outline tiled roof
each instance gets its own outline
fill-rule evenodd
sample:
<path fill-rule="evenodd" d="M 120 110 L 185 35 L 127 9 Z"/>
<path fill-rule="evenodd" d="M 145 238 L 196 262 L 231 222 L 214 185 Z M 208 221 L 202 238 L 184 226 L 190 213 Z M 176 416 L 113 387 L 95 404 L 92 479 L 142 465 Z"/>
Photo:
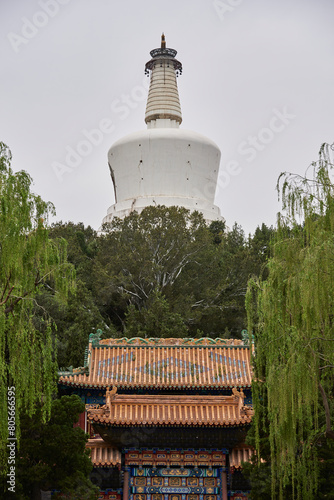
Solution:
<path fill-rule="evenodd" d="M 109 386 L 115 386 L 119 388 L 153 388 L 160 389 L 215 388 L 250 387 L 252 375 L 251 366 L 251 349 L 238 340 L 212 339 L 109 339 L 89 344 L 88 363 L 87 373 L 63 373 L 59 379 L 59 383 L 72 386 L 92 388 L 105 388 Z"/>
<path fill-rule="evenodd" d="M 86 446 L 91 452 L 91 460 L 94 467 L 104 467 L 117 466 L 121 464 L 121 452 L 117 449 L 112 447 L 108 444 L 102 439 L 91 439 L 87 442 Z"/>
<path fill-rule="evenodd" d="M 91 460 L 94 467 L 108 467 L 113 466 L 115 467 L 121 465 L 121 453 L 118 449 L 114 448 L 100 438 L 100 439 L 89 439 L 86 446 L 91 452 Z M 248 462 L 254 453 L 253 449 L 245 446 L 232 449 L 229 454 L 229 466 L 235 468 L 242 468 L 242 462 Z"/>
<path fill-rule="evenodd" d="M 235 448 L 230 452 L 229 457 L 229 461 L 230 467 L 239 468 L 243 467 L 242 466 L 242 462 L 249 462 L 251 458 L 254 453 L 254 449 L 244 446 L 245 447 Z"/>
<path fill-rule="evenodd" d="M 249 406 L 243 406 L 243 399 L 235 396 L 188 396 L 184 395 L 176 396 L 128 395 L 114 395 L 110 403 L 97 409 L 88 410 L 88 418 L 92 424 L 97 423 L 116 426 L 201 426 L 211 426 L 215 427 L 238 426 L 250 423 L 254 411 Z"/>

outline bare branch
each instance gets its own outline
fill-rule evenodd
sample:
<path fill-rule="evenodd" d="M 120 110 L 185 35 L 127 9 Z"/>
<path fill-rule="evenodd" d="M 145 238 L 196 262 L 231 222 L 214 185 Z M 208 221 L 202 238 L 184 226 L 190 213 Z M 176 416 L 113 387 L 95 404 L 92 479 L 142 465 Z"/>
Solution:
<path fill-rule="evenodd" d="M 0 302 L 0 305 L 2 305 L 6 303 L 10 297 L 12 290 L 13 292 L 14 286 L 14 284 L 9 290 L 7 294 L 7 295 L 6 299 Z M 3 292 L 2 299 L 4 294 Z"/>

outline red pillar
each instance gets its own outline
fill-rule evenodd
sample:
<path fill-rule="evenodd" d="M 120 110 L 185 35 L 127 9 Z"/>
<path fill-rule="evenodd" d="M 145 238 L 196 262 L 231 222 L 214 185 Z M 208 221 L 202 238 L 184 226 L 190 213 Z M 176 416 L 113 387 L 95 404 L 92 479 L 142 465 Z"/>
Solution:
<path fill-rule="evenodd" d="M 222 500 L 228 500 L 227 482 L 227 473 L 226 471 L 222 471 L 221 481 L 222 495 Z"/>
<path fill-rule="evenodd" d="M 123 491 L 123 500 L 128 500 L 129 496 L 129 470 L 127 467 L 124 471 Z M 227 500 L 227 498 L 225 499 Z"/>

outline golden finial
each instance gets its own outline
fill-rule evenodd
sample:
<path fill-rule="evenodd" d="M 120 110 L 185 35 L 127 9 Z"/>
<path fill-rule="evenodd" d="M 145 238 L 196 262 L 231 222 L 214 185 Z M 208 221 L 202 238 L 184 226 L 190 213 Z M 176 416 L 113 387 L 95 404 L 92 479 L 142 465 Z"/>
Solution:
<path fill-rule="evenodd" d="M 164 33 L 162 33 L 161 40 L 161 49 L 165 49 L 166 48 L 166 44 L 165 37 Z"/>

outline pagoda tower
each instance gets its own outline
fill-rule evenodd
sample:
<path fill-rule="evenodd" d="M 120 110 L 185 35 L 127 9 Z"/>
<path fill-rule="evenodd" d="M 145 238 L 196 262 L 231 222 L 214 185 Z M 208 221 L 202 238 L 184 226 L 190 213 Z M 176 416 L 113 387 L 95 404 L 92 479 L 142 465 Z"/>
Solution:
<path fill-rule="evenodd" d="M 175 57 L 177 53 L 175 49 L 167 48 L 164 33 L 161 38 L 161 47 L 150 51 L 151 59 L 145 66 L 145 73 L 150 76 L 150 84 L 145 115 L 146 129 L 128 135 L 114 143 L 108 153 L 109 167 L 114 189 L 115 203 L 110 206 L 101 224 L 110 223 L 114 216 L 123 218 L 133 211 L 141 212 L 145 207 L 161 205 L 183 207 L 192 211 L 196 210 L 202 213 L 206 221 L 223 220 L 218 207 L 214 205 L 214 198 L 221 154 L 217 145 L 209 139 L 195 132 L 181 129 L 182 116 L 176 77 L 182 73 L 182 65 Z"/>

